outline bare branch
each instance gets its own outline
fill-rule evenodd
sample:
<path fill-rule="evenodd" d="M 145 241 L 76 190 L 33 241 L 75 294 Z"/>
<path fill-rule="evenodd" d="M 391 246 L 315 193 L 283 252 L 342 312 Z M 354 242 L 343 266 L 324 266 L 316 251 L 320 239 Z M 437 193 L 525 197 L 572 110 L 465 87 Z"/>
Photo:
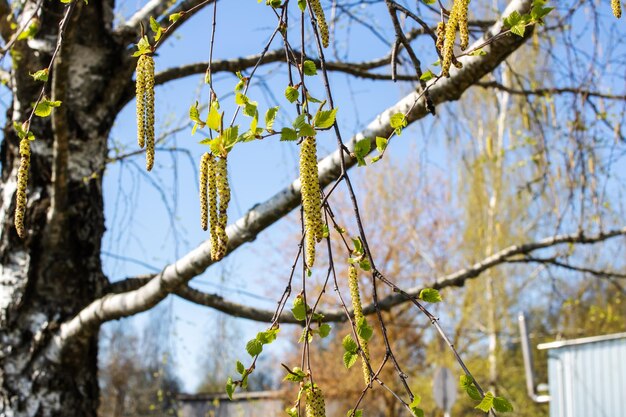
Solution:
<path fill-rule="evenodd" d="M 537 250 L 549 248 L 558 245 L 571 243 L 576 244 L 592 244 L 600 242 L 616 237 L 626 235 L 626 227 L 613 230 L 607 232 L 603 232 L 590 236 L 586 236 L 582 233 L 558 235 L 545 238 L 535 242 L 518 245 L 513 245 L 501 250 L 477 263 L 469 267 L 444 276 L 438 277 L 431 283 L 425 286 L 415 287 L 407 290 L 406 293 L 411 297 L 417 297 L 422 289 L 426 287 L 430 288 L 439 289 L 454 286 L 463 286 L 466 281 L 477 277 L 485 271 L 493 267 L 510 261 L 512 257 L 528 254 Z M 394 294 L 385 298 L 379 302 L 381 309 L 388 309 L 407 301 L 406 296 L 399 294 Z M 369 305 L 363 309 L 366 314 L 372 314 L 375 310 L 373 305 Z"/>
<path fill-rule="evenodd" d="M 478 83 L 475 85 L 485 88 L 492 88 L 507 92 L 510 94 L 531 96 L 529 95 L 541 95 L 570 94 L 579 95 L 587 97 L 594 97 L 615 100 L 626 100 L 626 95 L 611 94 L 598 91 L 589 90 L 582 88 L 567 87 L 557 88 L 559 87 L 551 88 L 523 89 L 518 89 L 505 86 L 496 81 L 487 81 Z"/>
<path fill-rule="evenodd" d="M 469 267 L 435 278 L 431 283 L 409 289 L 403 294 L 394 294 L 379 300 L 379 306 L 381 310 L 387 310 L 415 299 L 424 288 L 442 289 L 453 286 L 463 286 L 467 280 L 474 279 L 489 269 L 508 263 L 525 262 L 535 262 L 548 263 L 579 272 L 588 273 L 599 276 L 609 276 L 619 278 L 626 278 L 624 274 L 611 273 L 588 268 L 576 267 L 557 261 L 553 258 L 518 257 L 522 255 L 529 255 L 535 251 L 554 247 L 565 244 L 595 244 L 620 236 L 626 236 L 626 227 L 588 236 L 578 233 L 553 236 L 525 244 L 509 246 L 482 260 Z M 221 295 L 205 293 L 186 285 L 173 292 L 178 296 L 191 302 L 218 310 L 233 316 L 263 322 L 271 322 L 274 315 L 273 311 L 255 308 L 226 300 Z M 126 292 L 138 289 L 152 279 L 154 275 L 146 275 L 139 277 L 131 278 L 111 284 L 108 292 L 113 294 Z M 346 312 L 342 309 L 332 309 L 318 312 L 324 315 L 324 322 L 343 322 L 347 320 Z M 282 323 L 302 324 L 289 313 L 283 313 L 278 321 Z M 363 307 L 364 314 L 369 315 L 377 312 L 373 303 Z M 349 314 L 353 316 L 353 311 L 349 310 Z"/>
<path fill-rule="evenodd" d="M 123 24 L 116 29 L 116 32 L 122 36 L 136 36 L 139 34 L 140 26 L 149 27 L 149 20 L 151 16 L 156 18 L 159 17 L 169 9 L 171 5 L 170 0 L 149 0 L 142 8 L 137 11 Z"/>
<path fill-rule="evenodd" d="M 173 292 L 178 296 L 188 301 L 217 310 L 235 317 L 239 317 L 261 322 L 272 322 L 275 315 L 275 311 L 257 308 L 229 301 L 217 294 L 207 293 L 190 287 L 185 285 Z M 111 293 L 121 293 L 137 289 L 147 283 L 154 276 L 150 275 L 146 276 L 131 278 L 111 284 L 108 290 Z M 301 322 L 297 321 L 291 313 L 283 312 L 278 319 L 279 323 L 304 324 Z M 326 321 L 345 321 L 345 315 L 342 311 L 341 313 L 331 314 Z"/>
<path fill-rule="evenodd" d="M 95 332 L 102 323 L 141 312 L 151 308 L 182 285 L 203 272 L 212 264 L 210 253 L 210 242 L 206 241 L 177 261 L 166 267 L 145 285 L 136 290 L 121 294 L 109 295 L 94 301 L 73 318 L 63 323 L 46 351 L 46 355 L 52 360 L 58 360 L 62 350 L 70 339 L 87 336 Z M 462 93 L 499 65 L 506 57 L 520 46 L 533 31 L 528 30 L 526 38 L 515 36 L 503 36 L 485 47 L 486 55 L 462 57 L 463 69 L 452 69 L 450 77 L 429 85 L 431 98 L 434 104 L 457 100 Z M 240 219 L 226 228 L 229 239 L 228 253 L 256 237 L 259 233 L 283 217 L 300 204 L 300 181 L 296 181 L 265 202 L 254 207 Z M 407 122 L 412 123 L 428 115 L 423 98 L 419 93 L 413 92 L 379 115 L 361 132 L 354 136 L 346 146 L 353 151 L 356 142 L 364 138 L 370 138 L 373 142 L 377 136 L 388 137 L 393 131 L 390 121 L 391 116 L 400 112 L 406 115 Z M 328 186 L 340 176 L 344 151 L 339 149 L 318 162 L 320 186 Z M 530 6 L 531 0 L 513 0 L 504 12 L 505 16 L 516 10 L 524 13 Z M 501 19 L 478 42 L 483 43 L 502 31 Z M 356 159 L 350 159 L 342 164 L 348 168 L 356 164 Z"/>
<path fill-rule="evenodd" d="M 551 265 L 577 272 L 588 274 L 601 278 L 611 278 L 626 279 L 626 274 L 611 271 L 578 266 L 572 265 L 568 263 L 558 260 L 558 257 L 542 258 L 528 256 L 521 259 L 510 260 L 511 263 L 537 263 Z"/>
<path fill-rule="evenodd" d="M 165 0 L 150 0 L 145 6 L 134 14 L 127 22 L 116 29 L 115 34 L 121 38 L 123 42 L 131 42 L 139 37 L 142 24 L 144 28 L 149 28 L 150 17 L 155 18 L 163 26 L 169 26 L 170 23 L 164 14 L 169 11 L 170 14 L 177 13 L 181 13 L 181 16 L 176 23 L 171 26 L 167 32 L 164 32 L 159 43 L 161 43 L 168 37 L 185 21 L 199 11 L 205 6 L 212 3 L 217 0 L 186 0 L 180 3 L 177 7 L 170 9 L 172 2 Z"/>

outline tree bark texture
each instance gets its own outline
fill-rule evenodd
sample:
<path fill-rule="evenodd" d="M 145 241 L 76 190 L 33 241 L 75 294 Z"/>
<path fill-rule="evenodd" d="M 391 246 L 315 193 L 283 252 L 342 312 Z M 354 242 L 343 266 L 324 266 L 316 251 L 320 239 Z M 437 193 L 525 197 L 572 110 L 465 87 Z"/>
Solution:
<path fill-rule="evenodd" d="M 107 139 L 117 110 L 115 91 L 109 84 L 118 74 L 124 49 L 110 36 L 113 3 L 93 1 L 87 7 L 77 7 L 70 23 L 73 37 L 69 33 L 51 73 L 46 95 L 61 93 L 64 111 L 52 127 L 51 118 L 34 117 L 31 128 L 37 139 L 31 143 L 31 164 L 27 191 L 28 201 L 25 219 L 26 239 L 18 238 L 13 222 L 14 217 L 17 170 L 19 166 L 19 139 L 13 129 L 13 121 L 26 121 L 43 85 L 28 75 L 48 66 L 56 43 L 59 21 L 64 12 L 64 4 L 56 2 L 43 2 L 39 20 L 41 29 L 34 39 L 17 41 L 12 54 L 14 69 L 11 76 L 13 100 L 7 114 L 0 154 L 2 169 L 0 184 L 0 206 L 2 225 L 0 232 L 0 410 L 1 416 L 95 416 L 98 402 L 97 359 L 97 333 L 69 344 L 60 361 L 56 364 L 40 354 L 60 324 L 74 316 L 91 301 L 99 296 L 106 282 L 102 272 L 100 257 L 101 241 L 104 231 L 102 177 L 107 151 Z M 67 145 L 67 159 L 58 163 L 65 164 L 66 177 L 57 176 L 53 185 L 53 161 L 64 138 Z M 65 196 L 57 210 L 62 216 L 52 216 L 50 208 L 56 192 Z M 125 82 L 131 84 L 131 75 L 126 72 Z"/>

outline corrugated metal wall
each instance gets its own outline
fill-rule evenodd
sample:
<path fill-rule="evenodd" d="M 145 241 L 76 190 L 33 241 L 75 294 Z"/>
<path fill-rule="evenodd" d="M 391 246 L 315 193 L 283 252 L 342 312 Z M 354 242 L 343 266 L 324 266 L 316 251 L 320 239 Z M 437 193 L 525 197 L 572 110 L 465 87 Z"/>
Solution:
<path fill-rule="evenodd" d="M 549 386 L 551 399 L 550 404 L 550 417 L 626 417 L 626 337 L 605 340 L 599 340 L 591 342 L 567 343 L 559 347 L 554 347 L 554 344 L 547 344 L 539 347 L 545 349 L 549 349 L 548 357 Z"/>

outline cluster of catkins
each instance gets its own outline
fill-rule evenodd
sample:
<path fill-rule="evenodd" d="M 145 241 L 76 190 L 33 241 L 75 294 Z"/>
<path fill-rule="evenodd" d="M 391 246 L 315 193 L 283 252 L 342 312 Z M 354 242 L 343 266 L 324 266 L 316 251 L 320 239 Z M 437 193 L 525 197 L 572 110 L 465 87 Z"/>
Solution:
<path fill-rule="evenodd" d="M 313 266 L 315 258 L 315 244 L 323 239 L 324 230 L 321 209 L 321 193 L 318 176 L 316 141 L 315 137 L 305 137 L 301 144 L 300 157 L 300 175 L 302 203 L 304 220 L 305 238 L 305 260 L 306 264 L 309 269 Z"/>
<path fill-rule="evenodd" d="M 28 139 L 21 139 L 19 147 L 20 158 L 20 165 L 18 170 L 16 198 L 15 219 L 15 227 L 19 237 L 25 238 L 24 218 L 26 207 L 26 191 L 28 179 L 30 162 L 30 143 Z"/>
<path fill-rule="evenodd" d="M 140 148 L 146 147 L 146 169 L 150 172 L 154 163 L 154 150 L 155 144 L 154 125 L 155 121 L 154 116 L 154 61 L 152 57 L 144 54 L 140 56 L 137 62 L 136 73 L 136 94 L 137 128 L 137 137 Z"/>
<path fill-rule="evenodd" d="M 443 58 L 442 63 L 442 75 L 448 77 L 450 67 L 454 62 L 454 65 L 460 68 L 462 64 L 454 59 L 454 45 L 456 38 L 457 29 L 460 34 L 460 46 L 463 51 L 469 46 L 468 13 L 469 0 L 454 0 L 447 23 L 440 22 L 437 27 L 437 46 Z"/>
<path fill-rule="evenodd" d="M 211 153 L 207 152 L 201 157 L 200 170 L 200 196 L 201 218 L 201 225 L 204 231 L 210 226 L 211 252 L 211 257 L 213 261 L 218 261 L 224 257 L 227 249 L 228 239 L 226 232 L 227 220 L 227 210 L 230 199 L 230 189 L 227 174 L 227 160 L 224 156 L 215 158 Z"/>
<path fill-rule="evenodd" d="M 349 286 L 354 314 L 355 322 L 358 323 L 365 320 L 363 312 L 359 289 L 358 282 L 357 270 L 354 265 L 350 265 L 349 270 Z M 362 367 L 365 384 L 369 386 L 370 380 L 370 373 L 368 365 L 369 359 L 369 354 L 368 341 L 364 338 L 357 334 L 360 346 L 364 356 L 367 361 L 362 360 Z"/>
<path fill-rule="evenodd" d="M 315 16 L 317 20 L 323 47 L 326 48 L 329 46 L 329 31 L 328 26 L 320 0 L 310 0 L 309 2 Z"/>
<path fill-rule="evenodd" d="M 618 19 L 621 17 L 622 10 L 621 9 L 621 0 L 611 0 L 612 11 L 615 17 Z"/>

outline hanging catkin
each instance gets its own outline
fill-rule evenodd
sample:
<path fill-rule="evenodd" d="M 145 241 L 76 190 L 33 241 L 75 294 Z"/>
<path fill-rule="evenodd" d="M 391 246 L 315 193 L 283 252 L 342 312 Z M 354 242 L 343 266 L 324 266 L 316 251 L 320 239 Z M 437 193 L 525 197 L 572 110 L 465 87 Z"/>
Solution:
<path fill-rule="evenodd" d="M 318 176 L 318 171 L 316 151 L 316 142 L 315 137 L 305 137 L 301 145 L 300 156 L 300 170 L 301 192 L 304 219 L 305 239 L 305 260 L 308 268 L 312 268 L 315 258 L 315 243 L 321 241 L 323 235 L 323 224 L 321 212 L 321 195 Z"/>
<path fill-rule="evenodd" d="M 357 323 L 365 319 L 363 312 L 358 283 L 357 268 L 351 264 L 349 267 L 349 286 L 355 321 Z M 370 356 L 369 357 L 368 341 L 357 334 L 360 346 L 367 361 L 369 362 Z M 370 373 L 369 368 L 366 362 L 362 360 L 362 367 L 365 384 L 370 384 Z"/>
<path fill-rule="evenodd" d="M 459 29 L 460 35 L 460 44 L 461 50 L 465 50 L 469 45 L 468 15 L 469 0 L 455 0 L 455 6 L 458 4 L 457 12 L 458 16 Z"/>
<path fill-rule="evenodd" d="M 226 228 L 228 219 L 227 214 L 227 209 L 231 198 L 228 180 L 227 165 L 227 158 L 223 157 L 218 157 L 216 161 L 216 185 L 219 202 L 217 217 L 215 228 L 217 238 L 216 257 L 214 260 L 218 260 L 224 257 L 226 253 L 228 241 L 228 237 L 226 233 Z"/>
<path fill-rule="evenodd" d="M 143 149 L 145 145 L 145 132 L 144 128 L 145 106 L 144 100 L 146 84 L 145 75 L 144 55 L 141 55 L 138 60 L 136 70 L 136 110 L 137 132 L 137 139 L 139 147 Z"/>
<path fill-rule="evenodd" d="M 454 0 L 450 13 L 448 21 L 445 27 L 445 37 L 443 47 L 442 75 L 448 78 L 450 66 L 454 62 L 456 67 L 461 67 L 460 62 L 455 62 L 454 61 L 454 43 L 456 39 L 456 33 L 458 28 L 461 33 L 461 48 L 463 49 L 467 48 L 469 41 L 469 35 L 467 27 L 467 15 L 469 0 Z"/>
<path fill-rule="evenodd" d="M 622 14 L 621 5 L 621 0 L 611 0 L 611 4 L 613 13 L 616 18 L 621 18 L 621 12 Z"/>
<path fill-rule="evenodd" d="M 211 246 L 211 257 L 213 260 L 217 260 L 217 251 L 219 240 L 216 229 L 216 226 L 218 222 L 217 198 L 216 170 L 214 156 L 211 153 L 207 158 L 207 177 L 208 199 L 208 206 L 210 221 L 209 225 Z"/>
<path fill-rule="evenodd" d="M 306 417 L 325 417 L 325 405 L 324 396 L 322 390 L 316 385 L 306 388 L 305 394 L 305 398 L 306 402 L 305 411 Z"/>
<path fill-rule="evenodd" d="M 19 148 L 20 158 L 20 165 L 18 170 L 16 199 L 15 218 L 15 225 L 19 238 L 25 238 L 24 219 L 27 199 L 26 198 L 26 191 L 28 180 L 30 160 L 30 143 L 28 139 L 21 139 Z"/>
<path fill-rule="evenodd" d="M 444 22 L 439 22 L 437 26 L 436 33 L 437 38 L 436 43 L 436 47 L 440 53 L 443 53 L 443 50 L 445 38 L 445 30 L 446 26 Z"/>
<path fill-rule="evenodd" d="M 320 0 L 309 0 L 311 8 L 317 20 L 321 39 L 323 47 L 325 48 L 329 46 L 329 31 L 327 23 L 322 6 Z"/>
<path fill-rule="evenodd" d="M 212 162 L 212 155 L 207 152 L 202 155 L 200 163 L 200 173 L 199 196 L 200 200 L 201 222 L 201 226 L 203 230 L 207 230 L 208 226 L 209 211 L 208 196 L 209 171 L 209 167 Z"/>
<path fill-rule="evenodd" d="M 146 169 L 150 172 L 154 163 L 154 147 L 155 143 L 154 128 L 154 61 L 152 57 L 148 55 L 141 55 L 137 62 L 136 98 L 137 106 L 137 120 L 138 144 L 142 149 L 146 145 Z"/>

